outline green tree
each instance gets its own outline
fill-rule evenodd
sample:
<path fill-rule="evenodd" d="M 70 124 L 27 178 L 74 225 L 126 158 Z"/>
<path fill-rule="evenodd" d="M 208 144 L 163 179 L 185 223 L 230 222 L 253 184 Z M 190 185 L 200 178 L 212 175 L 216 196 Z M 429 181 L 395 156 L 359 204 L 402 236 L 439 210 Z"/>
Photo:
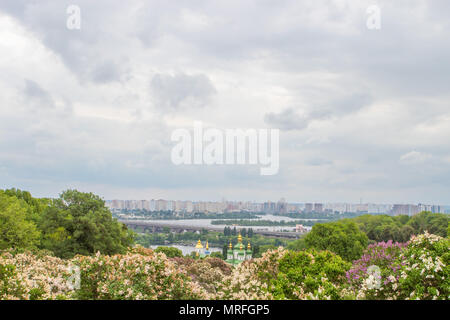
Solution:
<path fill-rule="evenodd" d="M 29 220 L 29 214 L 31 211 L 27 203 L 13 195 L 9 195 L 0 189 L 0 249 L 13 248 L 35 248 L 39 243 L 39 238 L 40 234 L 34 222 Z"/>
<path fill-rule="evenodd" d="M 223 257 L 227 257 L 228 245 L 226 244 L 224 244 L 222 248 L 222 253 Z"/>
<path fill-rule="evenodd" d="M 212 252 L 210 255 L 210 257 L 215 258 L 219 258 L 223 260 L 226 258 L 224 258 L 225 256 L 220 252 Z"/>
<path fill-rule="evenodd" d="M 269 244 L 267 245 L 254 245 L 253 248 L 253 257 L 256 258 L 260 258 L 265 252 L 269 250 L 273 250 L 277 249 L 277 246 Z"/>
<path fill-rule="evenodd" d="M 358 226 L 354 222 L 347 220 L 340 220 L 342 221 L 315 224 L 305 238 L 305 243 L 308 248 L 313 248 L 319 250 L 328 250 L 337 254 L 347 261 L 350 261 L 358 259 L 368 244 L 368 239 L 365 233 L 359 230 Z"/>
<path fill-rule="evenodd" d="M 88 255 L 93 254 L 99 251 L 104 254 L 110 254 L 123 253 L 133 242 L 133 237 L 134 233 L 127 229 L 127 227 L 113 219 L 111 213 L 101 198 L 91 193 L 83 193 L 76 190 L 67 190 L 61 194 L 59 199 L 55 199 L 51 205 L 44 211 L 39 221 L 39 226 L 43 233 L 43 239 L 42 243 L 44 248 L 51 250 L 58 256 L 64 258 L 70 258 L 77 254 Z"/>
<path fill-rule="evenodd" d="M 403 225 L 400 229 L 400 236 L 401 240 L 398 242 L 407 242 L 411 237 L 414 233 L 414 228 L 409 225 Z"/>
<path fill-rule="evenodd" d="M 49 199 L 43 199 L 33 198 L 29 191 L 23 191 L 19 189 L 11 188 L 13 189 L 8 189 L 4 191 L 6 195 L 15 197 L 20 200 L 23 200 L 28 206 L 28 213 L 30 218 L 32 218 L 36 219 L 42 211 L 43 211 L 50 201 Z"/>
<path fill-rule="evenodd" d="M 414 228 L 415 234 L 420 234 L 426 231 L 430 233 L 444 237 L 448 236 L 447 235 L 447 231 L 448 225 L 450 219 L 447 214 L 443 214 L 427 212 L 422 212 L 412 217 L 408 222 L 408 226 L 409 225 Z"/>
<path fill-rule="evenodd" d="M 359 225 L 360 230 L 366 233 L 369 239 L 375 242 L 386 241 L 391 240 L 401 242 L 407 242 L 413 234 L 417 235 L 422 233 L 425 231 L 444 237 L 447 235 L 447 229 L 449 220 L 449 216 L 446 214 L 434 214 L 430 212 L 422 212 L 412 217 L 405 215 L 394 216 L 382 215 L 364 215 L 350 219 Z"/>
<path fill-rule="evenodd" d="M 306 249 L 306 245 L 304 237 L 299 239 L 295 240 L 288 243 L 287 249 L 293 251 L 301 251 L 305 249 Z"/>

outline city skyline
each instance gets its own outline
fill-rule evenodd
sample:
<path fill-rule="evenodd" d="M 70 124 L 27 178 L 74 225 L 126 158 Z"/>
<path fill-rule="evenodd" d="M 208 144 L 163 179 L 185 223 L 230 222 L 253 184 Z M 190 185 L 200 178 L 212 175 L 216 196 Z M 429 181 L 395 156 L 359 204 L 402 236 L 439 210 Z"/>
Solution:
<path fill-rule="evenodd" d="M 450 213 L 450 206 L 439 204 L 427 204 L 419 203 L 415 204 L 395 203 L 391 204 L 373 203 L 347 203 L 343 202 L 337 203 L 289 202 L 284 199 L 276 201 L 257 202 L 249 201 L 231 201 L 227 200 L 217 201 L 200 201 L 159 199 L 139 200 L 116 200 L 105 200 L 107 205 L 110 209 L 119 210 L 173 211 L 176 212 L 205 212 L 218 213 L 243 211 L 271 213 L 284 213 L 295 212 L 318 213 L 324 212 L 335 213 L 348 213 L 391 214 L 395 215 L 402 214 L 413 215 L 423 211 L 428 211 L 434 213 Z"/>

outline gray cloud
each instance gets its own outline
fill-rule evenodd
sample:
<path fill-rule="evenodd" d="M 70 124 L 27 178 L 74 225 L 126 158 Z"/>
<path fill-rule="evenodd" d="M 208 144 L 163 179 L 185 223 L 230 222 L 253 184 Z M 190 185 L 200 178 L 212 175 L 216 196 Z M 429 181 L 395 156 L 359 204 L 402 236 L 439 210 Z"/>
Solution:
<path fill-rule="evenodd" d="M 101 82 L 120 81 L 126 71 L 124 58 L 126 47 L 122 47 L 124 44 L 123 39 L 127 35 L 119 36 L 115 28 L 123 28 L 125 25 L 117 26 L 117 21 L 120 17 L 124 18 L 118 2 L 102 1 L 91 2 L 81 0 L 76 3 L 81 9 L 81 30 L 70 30 L 65 26 L 69 15 L 66 11 L 68 7 L 74 3 L 69 1 L 59 1 L 43 0 L 38 3 L 27 1 L 6 0 L 0 3 L 0 10 L 18 19 L 22 24 L 39 37 L 46 46 L 52 50 L 63 60 L 67 67 L 83 81 L 94 81 Z"/>
<path fill-rule="evenodd" d="M 25 86 L 23 92 L 23 94 L 27 97 L 29 102 L 31 103 L 33 107 L 54 108 L 54 102 L 52 98 L 49 93 L 40 87 L 39 84 L 34 81 L 29 79 L 25 79 Z"/>
<path fill-rule="evenodd" d="M 334 163 L 331 160 L 323 158 L 313 158 L 306 161 L 307 166 L 308 165 L 313 166 L 319 166 L 330 165 Z"/>
<path fill-rule="evenodd" d="M 312 109 L 310 113 L 312 118 L 324 118 L 336 116 L 341 116 L 356 112 L 365 107 L 375 100 L 369 94 L 365 93 L 357 93 L 347 96 L 343 97 L 333 98 L 329 97 L 327 103 L 320 105 L 316 106 L 312 106 Z"/>
<path fill-rule="evenodd" d="M 300 130 L 306 128 L 310 119 L 307 117 L 298 115 L 292 108 L 288 108 L 283 111 L 279 113 L 267 113 L 264 117 L 264 121 L 269 125 L 274 128 L 278 128 L 282 130 Z"/>
<path fill-rule="evenodd" d="M 332 92 L 326 99 L 326 101 L 321 97 L 322 102 L 310 105 L 306 108 L 288 108 L 278 113 L 271 112 L 264 115 L 264 120 L 268 125 L 285 130 L 301 130 L 306 129 L 311 121 L 316 120 L 345 116 L 358 111 L 367 106 L 374 101 L 368 94 L 354 94 L 349 96 L 336 98 Z M 300 115 L 297 109 L 302 113 Z"/>
<path fill-rule="evenodd" d="M 92 191 L 101 190 L 106 196 L 127 190 L 129 196 L 140 195 L 151 197 L 146 188 L 160 188 L 161 198 L 190 187 L 197 198 L 244 197 L 253 199 L 285 197 L 289 200 L 350 200 L 362 197 L 376 201 L 431 201 L 450 202 L 448 195 L 450 177 L 449 112 L 450 55 L 448 1 L 377 1 L 382 9 L 382 28 L 378 32 L 366 29 L 366 9 L 373 1 L 332 1 L 316 0 L 269 2 L 265 1 L 229 2 L 179 1 L 175 2 L 141 1 L 80 0 L 82 30 L 67 30 L 66 25 L 68 1 L 43 1 L 5 0 L 0 2 L 0 22 L 5 39 L 0 46 L 0 175 L 1 187 L 23 186 L 31 190 L 54 195 L 64 187 L 79 183 Z M 274 177 L 261 178 L 256 167 L 174 167 L 170 161 L 170 131 L 194 120 L 202 120 L 212 127 L 224 128 L 268 126 L 281 129 L 280 174 Z"/>
<path fill-rule="evenodd" d="M 115 63 L 111 61 L 107 61 L 94 67 L 91 73 L 92 80 L 98 83 L 107 83 L 121 80 L 126 74 L 123 68 L 121 68 L 119 63 Z"/>
<path fill-rule="evenodd" d="M 211 103 L 213 97 L 217 92 L 209 78 L 202 74 L 191 75 L 179 73 L 174 75 L 166 74 L 156 74 L 152 79 L 150 85 L 150 89 L 152 96 L 155 100 L 155 106 L 168 111 L 172 110 L 176 110 L 180 108 L 200 107 L 204 107 Z"/>

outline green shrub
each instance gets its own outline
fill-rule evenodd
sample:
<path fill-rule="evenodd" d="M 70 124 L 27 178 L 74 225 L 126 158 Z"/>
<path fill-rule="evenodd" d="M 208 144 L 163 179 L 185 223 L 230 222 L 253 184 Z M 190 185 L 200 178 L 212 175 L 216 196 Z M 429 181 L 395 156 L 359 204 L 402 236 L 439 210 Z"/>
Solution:
<path fill-rule="evenodd" d="M 155 252 L 160 252 L 164 253 L 167 257 L 171 258 L 178 257 L 183 257 L 182 251 L 181 250 L 174 247 L 160 246 L 155 249 Z"/>

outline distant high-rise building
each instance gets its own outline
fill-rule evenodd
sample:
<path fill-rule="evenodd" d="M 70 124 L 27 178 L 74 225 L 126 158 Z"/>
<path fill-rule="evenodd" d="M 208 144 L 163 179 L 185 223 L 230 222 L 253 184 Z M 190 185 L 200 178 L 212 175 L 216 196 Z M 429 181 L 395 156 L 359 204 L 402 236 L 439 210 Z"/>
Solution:
<path fill-rule="evenodd" d="M 323 212 L 323 204 L 321 203 L 315 203 L 314 206 L 314 211 L 317 212 Z"/>
<path fill-rule="evenodd" d="M 432 205 L 431 208 L 431 212 L 434 213 L 442 213 L 444 212 L 440 210 L 442 210 L 440 205 Z"/>
<path fill-rule="evenodd" d="M 141 200 L 141 207 L 144 211 L 145 210 L 149 211 L 150 209 L 150 204 L 148 200 Z"/>
<path fill-rule="evenodd" d="M 391 205 L 375 204 L 368 204 L 367 207 L 367 212 L 370 214 L 385 214 L 390 212 L 392 208 L 392 206 Z"/>
<path fill-rule="evenodd" d="M 305 206 L 305 212 L 309 213 L 312 212 L 313 212 L 313 204 L 311 203 L 306 203 Z"/>
<path fill-rule="evenodd" d="M 192 201 L 186 201 L 185 204 L 186 208 L 186 212 L 190 213 L 193 212 L 193 205 Z"/>
<path fill-rule="evenodd" d="M 368 213 L 369 209 L 369 205 L 368 204 L 364 204 L 360 203 L 361 204 L 358 204 L 356 208 L 356 212 L 363 213 Z"/>
<path fill-rule="evenodd" d="M 111 201 L 110 205 L 112 209 L 116 209 L 120 210 L 124 209 L 124 204 L 122 200 L 112 200 L 112 203 Z"/>
<path fill-rule="evenodd" d="M 175 211 L 175 201 L 171 200 L 168 200 L 166 203 L 166 210 L 171 211 Z"/>
<path fill-rule="evenodd" d="M 269 201 L 264 203 L 263 211 L 266 213 L 274 213 L 276 210 L 276 203 Z"/>
<path fill-rule="evenodd" d="M 149 201 L 149 210 L 152 211 L 156 211 L 156 201 L 153 199 Z"/>
<path fill-rule="evenodd" d="M 158 200 L 156 200 L 156 206 L 155 210 L 158 211 L 167 211 L 167 201 L 160 199 Z"/>
<path fill-rule="evenodd" d="M 178 200 L 175 203 L 175 210 L 176 212 L 180 212 L 185 211 L 186 208 L 185 203 L 185 202 Z"/>
<path fill-rule="evenodd" d="M 411 216 L 416 214 L 420 211 L 419 206 L 415 205 L 407 204 L 394 204 L 392 210 L 392 214 L 395 215 L 406 215 Z"/>
<path fill-rule="evenodd" d="M 286 213 L 287 211 L 287 204 L 285 199 L 283 198 L 282 198 L 277 202 L 276 209 L 277 213 Z"/>
<path fill-rule="evenodd" d="M 422 204 L 420 203 L 418 204 L 419 212 L 428 211 L 426 212 L 431 212 L 432 210 L 432 206 L 430 205 Z"/>

